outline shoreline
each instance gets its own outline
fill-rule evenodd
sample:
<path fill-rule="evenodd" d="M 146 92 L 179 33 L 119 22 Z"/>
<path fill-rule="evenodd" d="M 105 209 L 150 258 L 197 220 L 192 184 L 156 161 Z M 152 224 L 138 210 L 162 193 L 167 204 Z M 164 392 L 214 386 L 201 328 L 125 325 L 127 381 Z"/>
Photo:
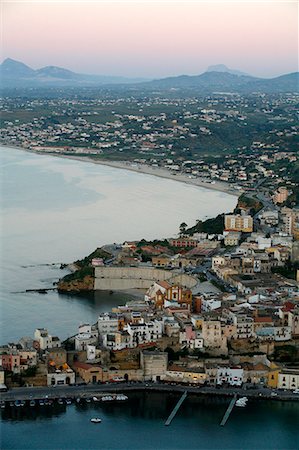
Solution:
<path fill-rule="evenodd" d="M 141 174 L 153 176 L 183 183 L 210 190 L 213 190 L 237 197 L 237 199 L 243 190 L 236 191 L 232 188 L 228 186 L 223 182 L 215 182 L 215 184 L 208 183 L 196 178 L 189 178 L 188 175 L 179 173 L 177 174 L 170 173 L 167 169 L 158 167 L 154 168 L 145 164 L 132 166 L 133 163 L 129 161 L 124 161 L 96 160 L 87 156 L 66 155 L 61 153 L 53 154 L 55 153 L 45 153 L 38 151 L 31 150 L 27 148 L 10 145 L 1 143 L 0 146 L 23 151 L 37 155 L 46 156 L 51 156 L 66 159 L 96 164 L 118 169 L 130 171 Z"/>
<path fill-rule="evenodd" d="M 94 396 L 100 393 L 135 392 L 140 392 L 181 393 L 186 391 L 189 395 L 217 397 L 232 397 L 236 394 L 240 397 L 245 396 L 252 399 L 263 400 L 286 401 L 299 401 L 299 395 L 292 392 L 285 392 L 287 391 L 278 392 L 269 388 L 259 389 L 246 389 L 238 387 L 222 388 L 200 386 L 178 385 L 180 384 L 173 385 L 166 383 L 138 382 L 132 383 L 110 383 L 97 385 L 73 386 L 50 387 L 46 386 L 34 387 L 12 388 L 5 392 L 0 392 L 0 401 L 24 400 L 41 399 L 46 397 L 50 399 L 56 399 L 60 397 L 66 398 L 84 398 Z M 274 391 L 276 395 L 271 395 Z"/>

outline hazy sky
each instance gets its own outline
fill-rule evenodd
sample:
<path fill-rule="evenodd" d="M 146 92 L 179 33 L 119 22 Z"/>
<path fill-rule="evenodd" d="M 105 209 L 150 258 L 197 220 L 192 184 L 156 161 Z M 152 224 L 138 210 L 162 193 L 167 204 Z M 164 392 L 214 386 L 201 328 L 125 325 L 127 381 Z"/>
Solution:
<path fill-rule="evenodd" d="M 50 65 L 62 66 L 78 72 L 114 75 L 159 77 L 182 74 L 197 74 L 203 72 L 209 65 L 223 63 L 232 68 L 236 68 L 254 75 L 268 77 L 298 70 L 298 1 L 225 1 L 153 1 L 66 1 L 25 1 L 2 0 L 2 58 L 10 57 L 24 62 L 34 68 Z"/>

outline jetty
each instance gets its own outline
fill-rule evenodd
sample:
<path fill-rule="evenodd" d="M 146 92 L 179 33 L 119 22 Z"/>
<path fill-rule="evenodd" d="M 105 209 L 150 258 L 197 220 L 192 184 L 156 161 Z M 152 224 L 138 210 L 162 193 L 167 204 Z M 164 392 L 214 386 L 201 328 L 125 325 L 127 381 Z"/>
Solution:
<path fill-rule="evenodd" d="M 220 424 L 220 426 L 224 426 L 226 423 L 235 405 L 237 398 L 237 394 L 234 394 L 234 396 L 231 401 L 226 411 Z"/>
<path fill-rule="evenodd" d="M 173 410 L 169 416 L 165 423 L 165 426 L 169 426 L 171 423 L 173 419 L 177 413 L 180 407 L 186 398 L 187 396 L 187 390 L 186 392 L 185 390 L 183 394 L 175 406 Z"/>

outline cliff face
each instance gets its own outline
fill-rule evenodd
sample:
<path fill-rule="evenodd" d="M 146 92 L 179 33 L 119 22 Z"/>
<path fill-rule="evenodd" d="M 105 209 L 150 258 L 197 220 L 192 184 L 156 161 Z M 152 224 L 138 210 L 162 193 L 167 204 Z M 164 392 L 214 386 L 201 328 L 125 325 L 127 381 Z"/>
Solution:
<path fill-rule="evenodd" d="M 94 289 L 94 277 L 88 275 L 81 279 L 76 279 L 68 281 L 63 281 L 63 279 L 59 282 L 57 286 L 58 292 L 73 292 L 90 291 Z"/>

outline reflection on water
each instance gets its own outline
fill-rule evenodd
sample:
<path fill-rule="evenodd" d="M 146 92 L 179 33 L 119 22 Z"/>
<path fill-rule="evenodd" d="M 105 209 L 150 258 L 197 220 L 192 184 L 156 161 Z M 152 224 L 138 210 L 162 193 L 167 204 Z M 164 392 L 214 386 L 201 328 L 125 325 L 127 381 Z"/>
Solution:
<path fill-rule="evenodd" d="M 179 398 L 179 394 L 153 393 L 129 393 L 129 401 L 118 403 L 74 403 L 68 406 L 54 404 L 50 407 L 20 408 L 7 408 L 2 413 L 2 448 L 50 449 L 65 448 L 85 449 L 90 448 L 115 449 L 218 449 L 298 449 L 299 406 L 297 402 L 289 402 L 257 400 L 249 400 L 248 407 L 241 409 L 234 409 L 225 427 L 220 427 L 219 423 L 229 403 L 229 398 L 188 396 L 169 427 L 163 425 Z M 92 424 L 89 420 L 93 417 L 101 417 L 102 424 Z"/>

